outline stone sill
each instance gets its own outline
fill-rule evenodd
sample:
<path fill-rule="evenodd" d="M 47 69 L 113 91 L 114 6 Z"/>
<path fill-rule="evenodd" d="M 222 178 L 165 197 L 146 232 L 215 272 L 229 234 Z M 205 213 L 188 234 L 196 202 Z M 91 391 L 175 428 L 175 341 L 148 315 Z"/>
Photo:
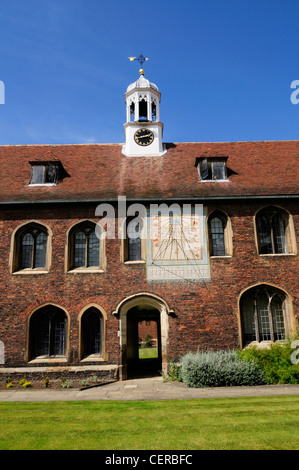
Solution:
<path fill-rule="evenodd" d="M 30 269 L 23 269 L 25 270 L 21 270 L 13 272 L 12 275 L 36 275 L 45 274 L 49 274 L 49 272 L 48 270 Z"/>
<path fill-rule="evenodd" d="M 78 269 L 74 269 L 67 271 L 67 274 L 90 274 L 99 273 L 103 273 L 106 272 L 102 269 L 96 269 L 80 268 L 76 268 Z"/>
<path fill-rule="evenodd" d="M 143 260 L 137 260 L 133 261 L 125 261 L 124 264 L 127 265 L 132 265 L 145 264 L 145 261 Z"/>

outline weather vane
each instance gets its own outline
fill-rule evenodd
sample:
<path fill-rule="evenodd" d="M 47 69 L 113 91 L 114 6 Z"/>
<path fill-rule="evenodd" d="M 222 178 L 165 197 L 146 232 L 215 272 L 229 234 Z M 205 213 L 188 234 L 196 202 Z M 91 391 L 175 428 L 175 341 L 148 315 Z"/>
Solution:
<path fill-rule="evenodd" d="M 141 65 L 142 68 L 144 62 L 149 60 L 149 58 L 145 58 L 142 54 L 137 58 L 138 57 L 129 57 L 129 59 L 131 62 L 137 60 Z"/>

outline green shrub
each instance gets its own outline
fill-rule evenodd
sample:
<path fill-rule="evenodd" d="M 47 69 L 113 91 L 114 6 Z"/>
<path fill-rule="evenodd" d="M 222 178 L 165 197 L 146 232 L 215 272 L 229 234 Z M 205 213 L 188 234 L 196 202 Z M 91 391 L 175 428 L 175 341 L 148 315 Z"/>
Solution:
<path fill-rule="evenodd" d="M 87 379 L 83 379 L 78 383 L 82 386 L 84 386 L 84 387 L 89 385 L 89 383 Z"/>
<path fill-rule="evenodd" d="M 98 380 L 98 376 L 94 375 L 92 376 L 91 376 L 87 379 L 91 382 L 96 383 Z"/>
<path fill-rule="evenodd" d="M 61 386 L 63 387 L 61 388 L 72 388 L 73 386 L 73 382 L 70 380 L 64 379 L 66 380 L 62 380 Z"/>
<path fill-rule="evenodd" d="M 230 352 L 222 351 L 211 351 L 209 352 L 188 353 L 181 358 L 181 370 L 183 382 L 189 387 L 203 388 L 204 387 L 239 386 L 244 385 L 250 386 L 257 385 L 263 385 L 267 383 L 264 373 L 255 361 L 242 360 L 238 353 L 234 351 Z"/>
<path fill-rule="evenodd" d="M 152 336 L 148 334 L 147 336 L 146 334 L 144 346 L 142 347 L 147 348 L 151 348 L 153 345 L 153 340 Z"/>
<path fill-rule="evenodd" d="M 169 370 L 166 376 L 162 372 L 162 374 L 164 381 L 164 382 L 171 381 L 176 381 L 181 382 L 182 380 L 181 365 L 172 361 L 170 361 Z"/>
<path fill-rule="evenodd" d="M 284 384 L 295 384 L 299 383 L 299 364 L 293 364 L 291 360 L 291 355 L 295 350 L 291 347 L 292 343 L 290 341 L 285 343 L 273 343 L 268 349 L 260 349 L 255 346 L 249 347 L 239 352 L 240 358 L 247 361 L 254 361 L 259 364 L 260 367 L 263 371 L 267 379 L 267 384 L 275 384 L 279 383 Z"/>

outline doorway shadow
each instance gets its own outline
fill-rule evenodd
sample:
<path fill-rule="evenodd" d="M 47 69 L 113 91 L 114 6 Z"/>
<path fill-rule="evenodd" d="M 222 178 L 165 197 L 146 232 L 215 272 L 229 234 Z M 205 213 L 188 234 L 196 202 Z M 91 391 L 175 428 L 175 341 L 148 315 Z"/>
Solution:
<path fill-rule="evenodd" d="M 127 376 L 129 379 L 136 378 L 141 378 L 161 376 L 162 365 L 161 348 L 161 336 L 160 313 L 157 309 L 150 307 L 142 307 L 138 306 L 129 310 L 127 316 Z M 148 355 L 152 355 L 151 352 L 155 352 L 156 357 L 145 357 Z"/>

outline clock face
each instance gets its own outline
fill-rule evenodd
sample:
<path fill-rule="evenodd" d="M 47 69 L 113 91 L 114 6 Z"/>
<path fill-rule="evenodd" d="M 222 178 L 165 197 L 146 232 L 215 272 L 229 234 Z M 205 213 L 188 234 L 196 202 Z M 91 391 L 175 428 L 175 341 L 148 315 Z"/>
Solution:
<path fill-rule="evenodd" d="M 152 131 L 148 129 L 144 128 L 140 128 L 142 129 L 137 130 L 134 135 L 134 139 L 137 144 L 142 146 L 146 146 L 150 145 L 153 141 L 154 139 L 154 135 Z"/>

